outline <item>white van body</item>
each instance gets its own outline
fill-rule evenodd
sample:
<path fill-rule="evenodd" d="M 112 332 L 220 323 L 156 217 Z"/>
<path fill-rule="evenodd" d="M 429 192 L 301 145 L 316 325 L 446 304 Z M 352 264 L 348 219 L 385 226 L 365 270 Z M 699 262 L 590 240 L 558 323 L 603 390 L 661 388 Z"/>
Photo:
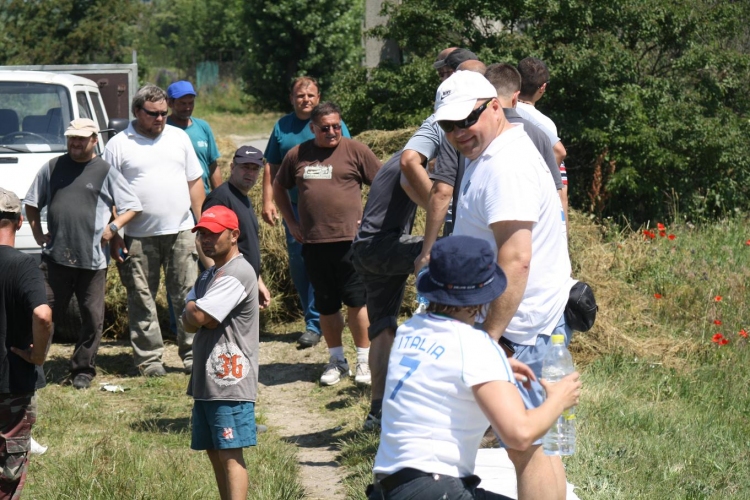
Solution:
<path fill-rule="evenodd" d="M 106 130 L 109 121 L 98 86 L 91 80 L 74 75 L 35 71 L 0 70 L 0 186 L 14 192 L 23 199 L 40 168 L 48 161 L 67 152 L 66 140 L 63 134 L 71 120 L 78 118 L 90 118 L 96 122 L 100 130 Z M 16 248 L 29 253 L 41 253 L 41 249 L 34 239 L 27 220 L 16 236 Z M 100 134 L 96 154 L 102 154 L 108 134 Z M 46 233 L 46 209 L 41 213 L 43 229 Z"/>

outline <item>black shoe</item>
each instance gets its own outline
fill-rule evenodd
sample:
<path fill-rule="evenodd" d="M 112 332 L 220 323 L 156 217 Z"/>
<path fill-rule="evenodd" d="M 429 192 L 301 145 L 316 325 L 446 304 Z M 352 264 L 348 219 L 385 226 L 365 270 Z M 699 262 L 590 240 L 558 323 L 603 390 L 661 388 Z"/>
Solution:
<path fill-rule="evenodd" d="M 321 336 L 320 334 L 310 330 L 308 330 L 302 334 L 297 341 L 298 345 L 304 348 L 308 347 L 312 347 L 316 345 L 320 342 Z"/>
<path fill-rule="evenodd" d="M 86 389 L 90 388 L 91 378 L 87 375 L 82 373 L 78 373 L 73 379 L 72 384 L 77 390 Z"/>

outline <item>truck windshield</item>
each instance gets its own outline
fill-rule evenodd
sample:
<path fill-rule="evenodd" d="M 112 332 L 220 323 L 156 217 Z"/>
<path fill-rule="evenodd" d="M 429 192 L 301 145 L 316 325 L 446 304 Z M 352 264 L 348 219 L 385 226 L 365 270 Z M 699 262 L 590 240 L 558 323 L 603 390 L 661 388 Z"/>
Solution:
<path fill-rule="evenodd" d="M 63 86 L 52 84 L 25 82 L 0 82 L 0 151 L 27 152 L 39 152 L 43 151 L 62 152 L 66 151 L 66 141 L 63 135 L 65 127 L 71 120 L 71 103 L 67 90 Z"/>

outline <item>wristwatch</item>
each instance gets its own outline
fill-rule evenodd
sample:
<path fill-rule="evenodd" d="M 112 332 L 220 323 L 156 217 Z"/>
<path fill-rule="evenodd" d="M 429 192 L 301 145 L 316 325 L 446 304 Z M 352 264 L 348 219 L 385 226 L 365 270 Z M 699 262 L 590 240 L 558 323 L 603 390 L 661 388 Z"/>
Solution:
<path fill-rule="evenodd" d="M 112 233 L 117 233 L 119 229 L 117 225 L 113 222 L 109 224 L 109 229 L 110 229 Z"/>

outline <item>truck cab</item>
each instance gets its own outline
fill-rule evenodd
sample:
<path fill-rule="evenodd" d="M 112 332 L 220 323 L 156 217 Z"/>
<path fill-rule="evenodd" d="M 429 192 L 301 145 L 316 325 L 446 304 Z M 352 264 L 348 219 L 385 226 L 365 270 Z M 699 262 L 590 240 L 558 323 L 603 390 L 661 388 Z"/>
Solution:
<path fill-rule="evenodd" d="M 102 132 L 108 128 L 109 122 L 98 85 L 89 79 L 73 75 L 38 71 L 1 70 L 0 75 L 0 186 L 14 192 L 23 200 L 38 171 L 46 162 L 65 153 L 67 149 L 64 132 L 71 120 L 78 118 L 88 118 L 94 120 Z M 22 228 L 16 235 L 16 248 L 28 253 L 41 253 L 41 249 L 34 239 L 29 224 L 25 221 Z M 98 135 L 97 154 L 102 154 L 109 135 L 105 132 Z M 41 215 L 43 228 L 46 233 L 46 209 L 42 209 Z"/>

